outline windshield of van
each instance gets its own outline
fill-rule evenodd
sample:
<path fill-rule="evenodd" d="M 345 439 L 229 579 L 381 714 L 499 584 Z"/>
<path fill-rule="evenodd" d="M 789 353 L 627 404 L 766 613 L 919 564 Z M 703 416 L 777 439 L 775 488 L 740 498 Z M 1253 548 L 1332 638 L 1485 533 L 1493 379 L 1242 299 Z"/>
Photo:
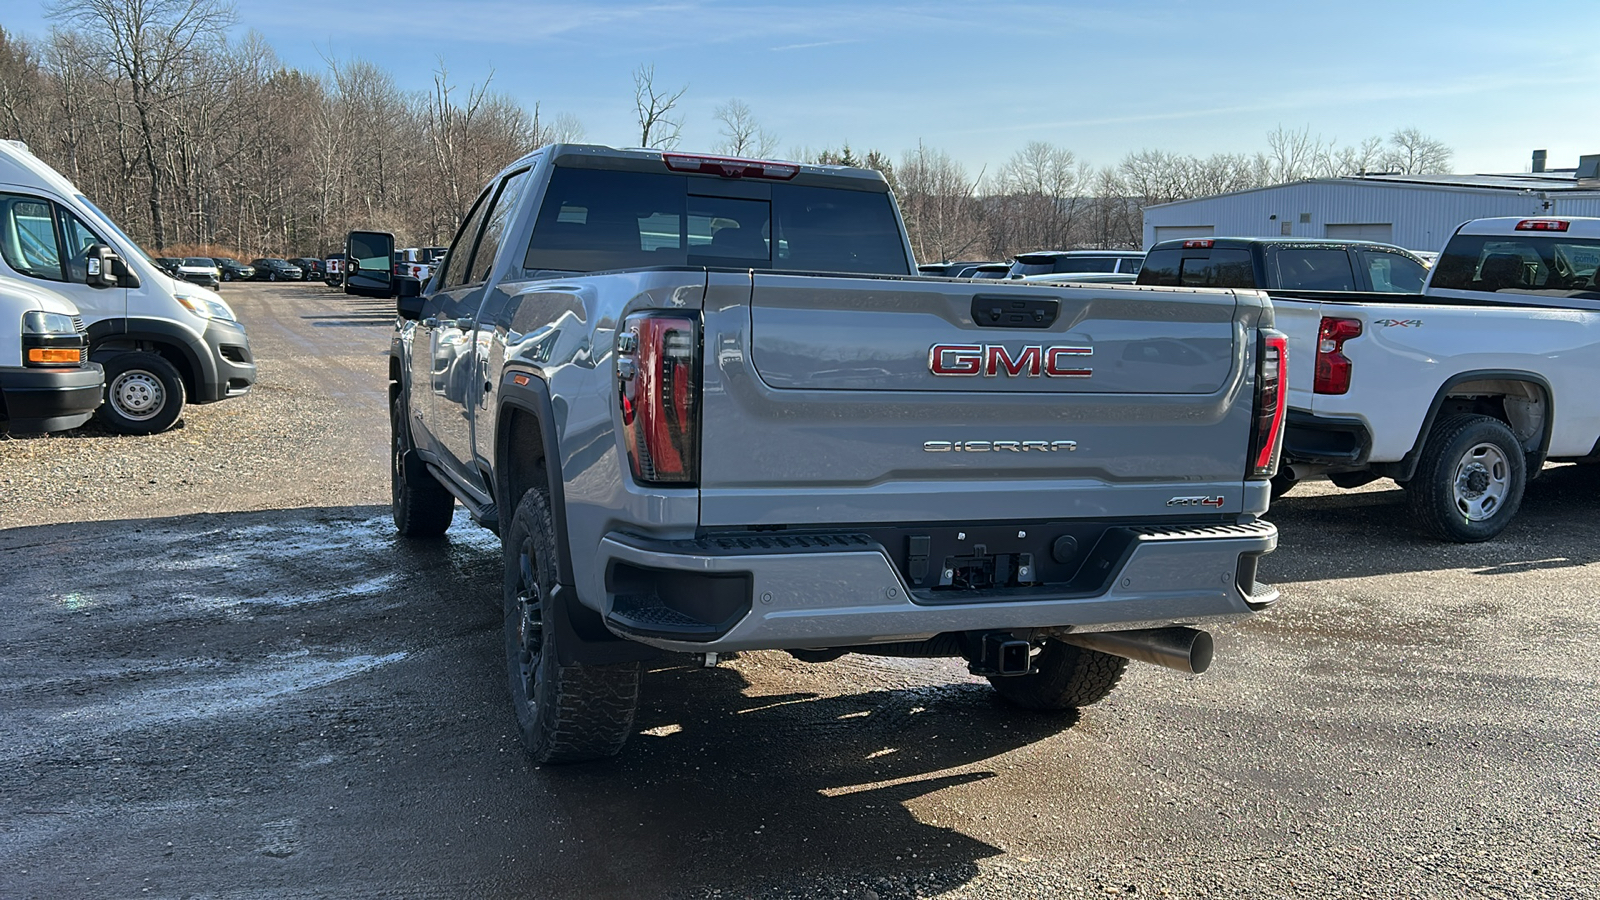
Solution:
<path fill-rule="evenodd" d="M 153 266 L 157 265 L 154 261 L 143 249 L 139 243 L 133 240 L 122 231 L 109 217 L 82 194 L 78 194 L 74 197 L 90 212 L 93 218 L 97 219 L 100 225 L 119 239 L 124 248 L 128 248 L 137 253 Z"/>
<path fill-rule="evenodd" d="M 1435 267 L 1429 288 L 1435 289 L 1501 292 L 1593 300 L 1600 300 L 1596 274 L 1600 266 L 1600 241 L 1560 237 L 1458 235 L 1450 240 Z"/>

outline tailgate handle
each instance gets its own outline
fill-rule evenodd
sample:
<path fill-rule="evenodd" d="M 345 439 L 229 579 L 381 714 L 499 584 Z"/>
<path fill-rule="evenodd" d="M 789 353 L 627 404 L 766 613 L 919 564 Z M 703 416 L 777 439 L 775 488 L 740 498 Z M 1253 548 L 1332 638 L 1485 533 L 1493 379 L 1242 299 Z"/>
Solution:
<path fill-rule="evenodd" d="M 1057 299 L 1041 298 L 1020 298 L 1013 296 L 980 294 L 973 297 L 971 312 L 974 324 L 981 327 L 1044 329 L 1054 325 L 1059 315 L 1060 303 Z"/>

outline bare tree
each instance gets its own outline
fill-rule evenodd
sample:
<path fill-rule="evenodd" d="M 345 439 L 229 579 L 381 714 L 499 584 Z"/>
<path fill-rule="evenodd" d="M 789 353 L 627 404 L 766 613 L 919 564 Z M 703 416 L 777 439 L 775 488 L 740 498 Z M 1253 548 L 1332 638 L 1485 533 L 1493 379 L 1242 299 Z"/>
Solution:
<path fill-rule="evenodd" d="M 919 142 L 917 149 L 906 154 L 897 172 L 902 207 L 913 248 L 920 260 L 951 260 L 960 258 L 981 244 L 984 236 L 982 205 L 975 196 L 982 177 L 969 178 L 964 167 L 943 151 L 934 150 Z"/>
<path fill-rule="evenodd" d="M 655 73 L 654 64 L 640 66 L 633 74 L 637 120 L 641 130 L 640 146 L 649 148 L 672 149 L 677 146 L 681 138 L 682 116 L 671 116 L 679 101 L 687 91 L 687 84 L 674 92 L 658 91 L 654 85 Z"/>
<path fill-rule="evenodd" d="M 1395 130 L 1389 139 L 1389 148 L 1382 157 L 1384 168 L 1402 174 L 1430 174 L 1444 172 L 1449 169 L 1453 156 L 1453 151 L 1441 141 L 1424 135 L 1415 126 Z"/>
<path fill-rule="evenodd" d="M 747 156 L 764 157 L 770 156 L 776 148 L 779 138 L 760 125 L 750 107 L 743 100 L 732 98 L 714 109 L 714 118 L 723 126 L 718 130 L 724 139 L 714 146 L 717 151 L 735 156 Z"/>
<path fill-rule="evenodd" d="M 990 242 L 995 255 L 1008 255 L 1013 252 L 1051 248 L 1070 248 L 1075 242 L 1073 230 L 1085 201 L 1088 167 L 1079 163 L 1071 151 L 1043 141 L 1033 141 L 1015 153 L 1000 170 L 998 181 L 1000 195 L 991 215 Z"/>
<path fill-rule="evenodd" d="M 149 204 L 155 249 L 166 247 L 162 203 L 162 178 L 156 150 L 160 116 L 175 94 L 175 80 L 207 42 L 220 42 L 235 19 L 235 6 L 225 0 L 61 0 L 47 8 L 51 17 L 86 31 L 91 46 L 126 83 L 139 128 L 140 152 L 149 176 Z"/>

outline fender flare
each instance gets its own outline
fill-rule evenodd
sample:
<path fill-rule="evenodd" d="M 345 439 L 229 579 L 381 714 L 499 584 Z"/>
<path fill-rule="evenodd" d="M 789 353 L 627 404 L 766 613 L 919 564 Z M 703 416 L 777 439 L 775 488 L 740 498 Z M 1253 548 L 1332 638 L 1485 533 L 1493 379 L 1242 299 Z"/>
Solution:
<path fill-rule="evenodd" d="M 501 372 L 495 436 L 493 491 L 502 508 L 502 523 L 508 523 L 520 498 L 513 495 L 509 470 L 510 450 L 509 411 L 532 416 L 539 431 L 544 457 L 549 503 L 555 527 L 557 583 L 552 593 L 551 624 L 558 632 L 557 645 L 562 664 L 608 665 L 656 659 L 664 652 L 654 647 L 619 637 L 608 629 L 599 613 L 578 601 L 565 513 L 564 485 L 555 427 L 554 404 L 548 384 L 531 368 L 509 367 Z M 518 384 L 515 375 L 524 375 L 526 384 Z"/>
<path fill-rule="evenodd" d="M 1491 380 L 1528 382 L 1538 387 L 1544 394 L 1546 406 L 1542 431 L 1535 446 L 1525 448 L 1530 472 L 1542 466 L 1552 435 L 1555 416 L 1555 396 L 1549 381 L 1543 376 L 1533 372 L 1522 370 L 1483 369 L 1458 373 L 1446 379 L 1437 391 L 1411 450 L 1399 462 L 1386 465 L 1384 474 L 1399 482 L 1409 481 L 1414 475 L 1424 447 L 1449 393 L 1460 384 L 1475 381 Z"/>
<path fill-rule="evenodd" d="M 194 395 L 202 385 L 214 383 L 218 380 L 217 366 L 208 349 L 203 353 L 197 351 L 197 346 L 204 347 L 202 339 L 172 322 L 158 319 L 128 317 L 103 319 L 90 324 L 87 328 L 91 360 L 104 364 L 109 359 L 121 353 L 131 351 L 133 347 L 115 347 L 117 343 L 147 342 L 175 347 L 181 354 L 187 369 L 182 372 L 186 377 L 185 387 Z"/>
<path fill-rule="evenodd" d="M 566 528 L 564 486 L 554 421 L 554 405 L 548 385 L 534 370 L 507 367 L 501 374 L 500 394 L 496 418 L 496 433 L 494 437 L 494 474 L 492 489 L 507 518 L 513 514 L 520 497 L 514 495 L 510 475 L 511 446 L 508 411 L 513 410 L 532 417 L 537 425 L 544 451 L 547 494 L 556 527 L 557 581 L 568 586 L 575 585 L 568 532 Z M 527 377 L 527 384 L 517 384 L 513 377 L 517 373 Z"/>

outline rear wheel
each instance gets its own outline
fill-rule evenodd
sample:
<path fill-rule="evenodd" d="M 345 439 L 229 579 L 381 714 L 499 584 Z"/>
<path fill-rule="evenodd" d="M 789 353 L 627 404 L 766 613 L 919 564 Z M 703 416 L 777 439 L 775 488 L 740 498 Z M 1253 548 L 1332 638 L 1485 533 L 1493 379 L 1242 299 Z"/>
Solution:
<path fill-rule="evenodd" d="M 412 445 L 403 396 L 397 394 L 391 404 L 391 478 L 393 519 L 398 532 L 405 537 L 435 537 L 441 535 L 450 527 L 456 498 L 427 470 L 426 466 L 417 456 Z"/>
<path fill-rule="evenodd" d="M 105 401 L 98 411 L 98 417 L 107 428 L 118 433 L 134 435 L 149 435 L 167 430 L 179 419 L 184 405 L 184 390 L 180 374 L 174 365 L 153 351 L 135 351 L 116 355 L 105 362 Z"/>
<path fill-rule="evenodd" d="M 518 505 L 503 539 L 505 647 L 510 691 L 526 749 L 535 762 L 554 764 L 578 762 L 618 755 L 631 732 L 639 699 L 641 667 L 638 662 L 607 665 L 561 664 L 558 643 L 560 630 L 548 602 L 563 602 L 553 596 L 555 581 L 554 523 L 548 504 L 538 491 L 528 491 Z"/>
<path fill-rule="evenodd" d="M 1499 420 L 1485 415 L 1454 415 L 1439 422 L 1432 429 L 1412 479 L 1405 485 L 1412 518 L 1421 529 L 1439 539 L 1462 543 L 1490 540 L 1504 530 L 1519 508 L 1525 485 L 1525 452 L 1508 426 Z"/>
<path fill-rule="evenodd" d="M 1128 663 L 1128 659 L 1048 639 L 1034 657 L 1032 670 L 1028 675 L 989 678 L 990 682 L 1002 698 L 1013 705 L 1032 710 L 1057 711 L 1091 705 L 1107 696 L 1118 683 Z"/>

